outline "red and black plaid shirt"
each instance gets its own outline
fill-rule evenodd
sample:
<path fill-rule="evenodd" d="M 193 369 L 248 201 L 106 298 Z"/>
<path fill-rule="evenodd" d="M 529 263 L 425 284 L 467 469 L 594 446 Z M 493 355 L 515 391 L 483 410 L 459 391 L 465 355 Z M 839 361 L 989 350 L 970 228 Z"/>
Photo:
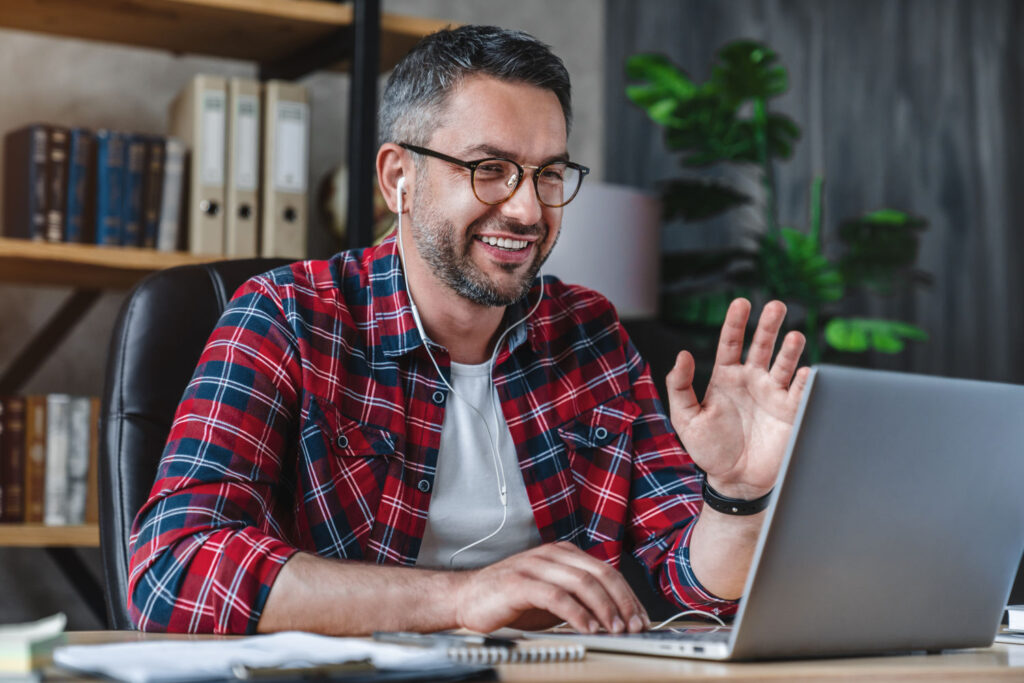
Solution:
<path fill-rule="evenodd" d="M 413 320 L 393 236 L 378 247 L 341 253 L 326 261 L 302 261 L 252 279 L 239 289 L 209 340 L 177 411 L 150 498 L 136 519 L 131 539 L 130 610 L 135 623 L 143 630 L 231 633 L 254 633 L 272 583 L 286 560 L 300 549 L 325 557 L 414 566 L 428 513 L 448 391 L 426 353 Z M 548 277 L 540 307 L 508 337 L 495 362 L 494 383 L 513 439 L 538 530 L 544 542 L 569 541 L 595 557 L 618 567 L 624 544 L 632 548 L 663 594 L 685 606 L 730 611 L 736 604 L 710 596 L 695 579 L 688 558 L 689 535 L 701 506 L 699 480 L 664 413 L 648 370 L 605 297 Z M 508 309 L 505 320 L 520 320 L 526 304 Z M 447 375 L 451 360 L 435 349 L 436 360 Z M 539 286 L 526 299 L 535 303 Z"/>

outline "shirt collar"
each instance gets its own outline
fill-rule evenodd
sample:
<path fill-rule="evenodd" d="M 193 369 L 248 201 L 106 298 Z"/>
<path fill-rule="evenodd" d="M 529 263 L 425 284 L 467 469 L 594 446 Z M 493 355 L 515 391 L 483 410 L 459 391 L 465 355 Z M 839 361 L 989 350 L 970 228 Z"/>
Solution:
<path fill-rule="evenodd" d="M 424 340 L 415 323 L 407 290 L 404 273 L 398 253 L 396 233 L 393 233 L 377 246 L 369 249 L 369 284 L 372 301 L 372 310 L 379 330 L 381 347 L 386 356 L 395 357 L 403 355 L 424 344 Z M 503 343 L 510 354 L 528 339 L 535 353 L 540 350 L 540 330 L 533 313 L 525 322 L 519 322 L 513 330 L 507 334 Z M 521 321 L 533 307 L 540 292 L 540 288 L 536 283 L 525 298 L 507 307 L 503 320 L 503 325 Z M 503 354 L 499 351 L 499 360 Z"/>

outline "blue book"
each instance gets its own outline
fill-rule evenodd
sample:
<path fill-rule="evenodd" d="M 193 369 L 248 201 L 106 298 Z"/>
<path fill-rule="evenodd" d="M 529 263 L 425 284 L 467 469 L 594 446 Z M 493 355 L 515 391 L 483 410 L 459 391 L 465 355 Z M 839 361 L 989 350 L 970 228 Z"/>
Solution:
<path fill-rule="evenodd" d="M 68 167 L 65 230 L 65 241 L 70 242 L 94 242 L 94 231 L 95 209 L 93 205 L 95 198 L 95 136 L 91 131 L 81 128 L 74 128 L 70 130 L 69 151 L 70 155 Z"/>
<path fill-rule="evenodd" d="M 120 245 L 122 241 L 122 207 L 124 187 L 124 178 L 125 142 L 124 135 L 115 131 L 101 130 L 96 132 L 96 198 L 95 221 L 96 243 L 102 245 Z"/>
<path fill-rule="evenodd" d="M 125 246 L 141 246 L 142 238 L 144 185 L 146 172 L 147 137 L 139 135 L 125 135 L 124 190 L 122 196 L 122 223 L 121 244 Z"/>

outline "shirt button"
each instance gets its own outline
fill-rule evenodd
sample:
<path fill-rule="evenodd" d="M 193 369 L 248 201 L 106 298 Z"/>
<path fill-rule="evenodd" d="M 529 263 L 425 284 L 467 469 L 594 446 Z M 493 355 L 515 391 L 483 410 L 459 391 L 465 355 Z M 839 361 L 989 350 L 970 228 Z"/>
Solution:
<path fill-rule="evenodd" d="M 343 449 L 348 447 L 349 441 L 346 435 L 342 434 L 337 437 L 336 442 L 337 446 Z"/>
<path fill-rule="evenodd" d="M 608 434 L 607 429 L 603 427 L 599 427 L 594 431 L 594 436 L 596 440 L 602 440 L 606 438 Z"/>
<path fill-rule="evenodd" d="M 418 482 L 417 487 L 421 492 L 426 493 L 430 490 L 430 482 L 426 479 L 422 479 Z"/>
<path fill-rule="evenodd" d="M 432 399 L 436 404 L 440 404 L 444 403 L 445 399 L 445 393 L 439 390 L 433 393 Z"/>

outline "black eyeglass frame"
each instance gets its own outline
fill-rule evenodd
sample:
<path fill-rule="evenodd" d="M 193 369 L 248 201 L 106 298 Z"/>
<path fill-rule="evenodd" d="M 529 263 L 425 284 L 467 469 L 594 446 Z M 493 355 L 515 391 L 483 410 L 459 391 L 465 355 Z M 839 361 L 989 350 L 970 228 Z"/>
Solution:
<path fill-rule="evenodd" d="M 541 166 L 523 165 L 513 160 L 502 157 L 491 157 L 470 161 L 461 160 L 431 149 L 399 141 L 399 146 L 412 152 L 435 158 L 471 170 L 471 188 L 476 198 L 485 205 L 493 206 L 501 204 L 512 198 L 521 186 L 526 169 L 534 170 L 533 183 L 537 199 L 544 206 L 550 208 L 562 208 L 574 199 L 582 185 L 584 177 L 590 173 L 590 168 L 577 163 L 563 160 L 553 161 Z M 483 200 L 476 191 L 475 180 L 476 168 L 489 161 L 499 161 L 511 163 L 515 166 L 518 172 L 516 185 L 506 197 L 498 201 L 490 202 Z M 544 201 L 541 197 L 538 185 L 538 175 L 543 169 L 555 164 L 561 164 L 574 169 L 580 174 L 578 183 L 571 196 L 559 204 L 550 204 Z"/>

